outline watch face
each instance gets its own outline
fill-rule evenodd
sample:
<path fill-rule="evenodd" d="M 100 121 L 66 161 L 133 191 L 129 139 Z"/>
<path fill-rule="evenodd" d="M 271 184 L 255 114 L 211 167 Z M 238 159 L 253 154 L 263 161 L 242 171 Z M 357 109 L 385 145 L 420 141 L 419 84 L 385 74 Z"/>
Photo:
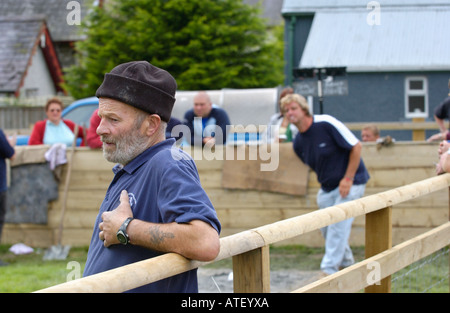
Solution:
<path fill-rule="evenodd" d="M 120 243 L 125 244 L 127 243 L 127 239 L 123 233 L 119 231 L 117 234 L 117 237 Z"/>

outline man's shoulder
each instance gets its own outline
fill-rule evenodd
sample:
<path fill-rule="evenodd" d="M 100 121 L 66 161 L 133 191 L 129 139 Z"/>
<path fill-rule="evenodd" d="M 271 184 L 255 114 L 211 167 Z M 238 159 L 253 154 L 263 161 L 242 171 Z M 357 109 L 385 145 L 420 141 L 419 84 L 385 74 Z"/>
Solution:
<path fill-rule="evenodd" d="M 331 126 L 340 131 L 344 130 L 348 130 L 344 123 L 339 120 L 336 118 L 330 115 L 324 114 L 320 114 L 322 115 L 314 115 L 314 121 L 313 125 L 326 127 L 330 127 Z"/>
<path fill-rule="evenodd" d="M 191 156 L 180 148 L 175 146 L 170 146 L 160 150 L 152 157 L 151 161 L 146 163 L 145 167 L 145 171 L 161 178 L 163 184 L 167 183 L 172 184 L 174 179 L 190 177 L 198 177 L 198 171 L 195 162 Z"/>
<path fill-rule="evenodd" d="M 214 106 L 211 111 L 212 114 L 225 115 L 227 115 L 227 112 L 223 108 L 216 106 Z"/>
<path fill-rule="evenodd" d="M 346 140 L 352 147 L 359 141 L 356 137 L 345 124 L 336 118 L 330 115 L 322 114 L 324 115 L 314 115 L 314 124 L 316 125 L 315 130 L 316 135 L 320 135 L 321 132 L 327 132 L 335 138 L 342 138 Z"/>
<path fill-rule="evenodd" d="M 314 122 L 317 123 L 328 123 L 332 124 L 336 123 L 340 123 L 341 122 L 334 117 L 330 115 L 326 114 L 321 114 L 319 115 L 314 115 Z"/>
<path fill-rule="evenodd" d="M 174 144 L 175 141 L 169 139 L 163 142 L 161 146 L 152 158 L 157 163 L 159 168 L 166 167 L 171 167 L 174 163 L 179 161 L 184 162 L 189 162 L 187 163 L 194 162 L 192 158 L 188 153 L 184 151 L 179 147 Z"/>
<path fill-rule="evenodd" d="M 443 104 L 441 105 L 450 106 L 450 96 L 445 99 L 444 100 L 442 103 Z"/>
<path fill-rule="evenodd" d="M 195 116 L 194 111 L 193 109 L 190 109 L 186 111 L 184 117 L 185 120 L 193 120 Z"/>
<path fill-rule="evenodd" d="M 213 107 L 210 114 L 210 117 L 213 117 L 225 124 L 228 124 L 229 122 L 229 117 L 226 111 L 222 108 L 215 106 L 217 107 Z"/>
<path fill-rule="evenodd" d="M 181 161 L 186 162 L 193 162 L 191 155 L 184 151 L 180 148 L 175 146 L 172 146 L 171 148 L 164 150 L 164 153 L 160 155 L 164 158 L 169 159 L 170 163 Z"/>

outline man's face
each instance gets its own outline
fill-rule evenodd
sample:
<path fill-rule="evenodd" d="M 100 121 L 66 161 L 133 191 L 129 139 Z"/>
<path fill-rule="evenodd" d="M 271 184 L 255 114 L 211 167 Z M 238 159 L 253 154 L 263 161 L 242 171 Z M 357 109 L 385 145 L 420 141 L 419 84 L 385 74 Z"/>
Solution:
<path fill-rule="evenodd" d="M 143 119 L 139 119 L 139 114 L 135 108 L 119 101 L 107 98 L 99 98 L 99 109 L 98 114 L 101 120 L 96 132 L 100 136 L 103 143 L 103 156 L 110 162 L 118 163 L 125 165 L 145 150 L 148 146 L 149 137 L 141 130 Z"/>
<path fill-rule="evenodd" d="M 377 137 L 370 129 L 363 129 L 361 132 L 362 141 L 364 142 L 368 142 L 375 141 L 378 139 L 378 135 Z"/>
<path fill-rule="evenodd" d="M 194 114 L 198 117 L 207 117 L 210 113 L 212 108 L 212 104 L 208 98 L 209 97 L 207 97 L 203 95 L 197 95 L 194 99 Z"/>
<path fill-rule="evenodd" d="M 305 115 L 304 111 L 303 111 L 298 103 L 294 101 L 292 101 L 284 106 L 284 113 L 285 115 L 291 123 L 296 124 L 300 122 L 302 122 L 301 121 Z"/>

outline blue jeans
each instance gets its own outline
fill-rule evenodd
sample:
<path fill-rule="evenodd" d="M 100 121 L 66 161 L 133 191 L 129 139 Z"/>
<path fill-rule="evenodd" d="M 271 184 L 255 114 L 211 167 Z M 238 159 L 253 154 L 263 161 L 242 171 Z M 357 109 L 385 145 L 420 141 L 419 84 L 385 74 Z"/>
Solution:
<path fill-rule="evenodd" d="M 321 262 L 321 270 L 327 274 L 332 274 L 339 271 L 339 267 L 347 267 L 353 264 L 354 260 L 352 252 L 348 242 L 354 217 L 346 220 L 330 225 L 321 229 L 322 234 L 325 239 L 325 253 Z M 343 198 L 340 195 L 338 187 L 330 192 L 325 192 L 324 190 L 320 189 L 317 195 L 317 202 L 320 209 L 322 209 L 342 203 L 361 198 L 364 194 L 365 190 L 365 184 L 353 185 L 347 197 Z"/>

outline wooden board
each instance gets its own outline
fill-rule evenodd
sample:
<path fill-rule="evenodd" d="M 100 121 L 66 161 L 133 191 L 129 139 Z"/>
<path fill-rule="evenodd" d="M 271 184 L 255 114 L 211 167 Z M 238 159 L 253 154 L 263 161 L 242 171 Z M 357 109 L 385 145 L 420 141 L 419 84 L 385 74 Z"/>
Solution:
<path fill-rule="evenodd" d="M 263 147 L 266 152 L 270 150 L 273 157 L 270 161 L 272 164 L 271 170 L 264 170 L 263 166 L 269 162 L 262 159 L 259 154 L 257 159 L 252 159 L 252 146 L 244 145 L 236 147 L 236 155 L 231 159 L 225 159 L 222 174 L 222 184 L 223 188 L 250 190 L 257 190 L 275 192 L 293 195 L 305 195 L 307 191 L 309 172 L 309 167 L 304 164 L 295 154 L 292 148 L 292 144 L 281 144 L 276 146 L 280 151 L 271 150 Z M 243 159 L 238 159 L 239 155 L 247 156 Z M 256 148 L 261 150 L 261 145 Z"/>
<path fill-rule="evenodd" d="M 221 237 L 307 213 L 317 210 L 316 196 L 319 186 L 314 171 L 309 171 L 307 177 L 294 177 L 292 181 L 285 178 L 295 176 L 287 170 L 276 179 L 275 173 L 271 173 L 273 186 L 277 187 L 278 179 L 294 183 L 298 179 L 307 181 L 306 193 L 302 195 L 255 189 L 227 188 L 222 187 L 223 167 L 233 165 L 231 160 L 226 159 L 227 150 L 217 154 L 215 159 L 209 159 L 194 149 L 185 149 L 192 155 L 198 155 L 195 159 L 202 185 L 214 205 L 223 227 Z M 92 227 L 108 187 L 113 177 L 112 168 L 114 164 L 105 161 L 100 150 L 91 150 L 87 148 L 77 148 L 74 159 L 74 166 L 68 193 L 67 210 L 64 222 L 63 244 L 80 245 L 88 245 L 92 232 Z M 439 143 L 423 143 L 401 142 L 389 147 L 384 147 L 378 150 L 375 144 L 363 144 L 362 156 L 371 176 L 366 188 L 365 196 L 367 196 L 435 176 L 433 164 L 437 159 L 437 150 Z M 448 191 L 442 190 L 392 207 L 393 230 L 392 235 L 394 244 L 404 241 L 448 221 Z M 13 243 L 21 242 L 36 247 L 45 247 L 53 244 L 61 212 L 61 203 L 67 166 L 63 166 L 59 188 L 59 199 L 48 203 L 48 225 L 22 224 L 6 224 L 3 232 L 2 243 Z M 312 246 L 323 246 L 323 239 L 319 230 L 284 241 L 283 244 L 302 244 Z M 292 164 L 301 165 L 300 161 L 293 153 L 291 144 L 280 145 L 279 170 L 283 167 L 290 168 L 287 160 L 291 159 Z M 359 217 L 354 220 L 350 241 L 351 245 L 364 245 L 364 218 Z M 28 152 L 42 157 L 42 150 L 31 147 Z M 239 179 L 243 182 L 250 176 L 242 175 Z M 19 160 L 26 160 L 24 154 Z"/>

